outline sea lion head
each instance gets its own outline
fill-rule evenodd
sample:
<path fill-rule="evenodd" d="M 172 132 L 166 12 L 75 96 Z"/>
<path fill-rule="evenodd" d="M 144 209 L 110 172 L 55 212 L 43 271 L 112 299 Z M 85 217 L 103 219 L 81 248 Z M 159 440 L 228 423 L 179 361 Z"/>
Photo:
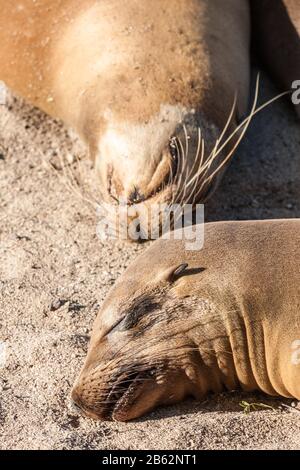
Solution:
<path fill-rule="evenodd" d="M 204 154 L 204 142 L 201 138 L 206 135 L 206 145 L 212 149 L 212 142 L 216 142 L 218 136 L 217 129 L 212 125 L 208 128 L 207 123 L 201 123 L 201 116 L 194 108 L 186 109 L 179 105 L 160 105 L 159 111 L 147 120 L 138 122 L 126 122 L 114 120 L 112 113 L 107 113 L 105 130 L 99 140 L 95 160 L 95 164 L 105 201 L 112 204 L 112 209 L 117 202 L 117 208 L 124 205 L 130 208 L 132 217 L 137 219 L 141 227 L 141 239 L 146 232 L 145 238 L 149 240 L 150 224 L 151 219 L 157 212 L 161 215 L 165 209 L 169 209 L 177 204 L 182 208 L 184 204 L 193 204 L 204 201 L 212 191 L 218 178 L 210 178 L 220 161 L 218 155 L 206 165 Z M 152 233 L 157 228 L 151 227 Z M 201 137 L 200 129 L 204 132 Z"/>
<path fill-rule="evenodd" d="M 186 300 L 185 283 L 190 271 L 196 272 L 188 268 L 185 262 L 178 264 L 161 264 L 150 269 L 146 256 L 138 258 L 138 267 L 135 262 L 115 286 L 106 300 L 95 322 L 86 361 L 72 392 L 72 400 L 85 416 L 97 419 L 110 419 L 125 421 L 139 417 L 160 405 L 173 404 L 190 395 L 199 396 L 199 390 L 195 386 L 195 356 L 198 352 L 188 331 L 193 328 L 193 308 L 191 302 Z M 140 272 L 140 277 L 135 273 L 138 268 Z"/>
<path fill-rule="evenodd" d="M 193 109 L 187 111 L 178 106 L 161 106 L 158 114 L 145 123 L 113 123 L 113 118 L 107 120 L 109 124 L 99 142 L 99 152 L 95 160 L 96 169 L 100 179 L 102 195 L 109 213 L 119 216 L 118 222 L 120 222 L 122 211 L 126 211 L 125 219 L 130 237 L 137 239 L 157 238 L 162 234 L 163 220 L 167 222 L 172 220 L 162 218 L 176 215 L 169 213 L 173 210 L 181 213 L 186 204 L 195 207 L 195 203 L 205 201 L 215 188 L 218 177 L 209 179 L 211 174 L 215 171 L 219 163 L 218 158 L 206 165 L 204 157 L 204 144 L 201 138 L 200 129 L 200 118 Z M 213 135 L 217 139 L 216 129 L 211 125 L 209 132 L 211 144 Z M 130 231 L 133 226 L 134 236 Z"/>
<path fill-rule="evenodd" d="M 60 114 L 68 124 L 76 129 L 88 146 L 99 180 L 100 203 L 111 204 L 110 213 L 120 205 L 136 206 L 142 233 L 149 232 L 146 216 L 140 215 L 140 208 L 150 219 L 152 207 L 164 204 L 182 204 L 202 202 L 211 194 L 219 179 L 216 174 L 212 177 L 223 157 L 220 152 L 215 156 L 210 154 L 228 118 L 233 99 L 230 92 L 220 100 L 224 111 L 219 109 L 219 101 L 212 90 L 216 88 L 211 78 L 211 60 L 199 37 L 199 20 L 196 13 L 203 14 L 199 2 L 192 1 L 187 4 L 176 1 L 171 9 L 167 1 L 164 7 L 145 2 L 142 9 L 136 8 L 136 2 L 130 2 L 115 15 L 116 2 L 94 2 L 92 6 L 79 14 L 77 19 L 69 25 L 55 50 L 55 64 L 60 73 L 55 73 L 54 85 L 56 100 L 60 107 Z M 78 42 L 80 37 L 80 47 L 74 47 Z M 129 215 L 129 222 L 135 215 Z"/>

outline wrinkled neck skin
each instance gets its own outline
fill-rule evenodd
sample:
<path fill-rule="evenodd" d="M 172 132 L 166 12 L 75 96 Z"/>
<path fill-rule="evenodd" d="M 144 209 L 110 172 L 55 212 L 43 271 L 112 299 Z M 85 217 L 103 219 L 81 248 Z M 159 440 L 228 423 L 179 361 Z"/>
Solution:
<path fill-rule="evenodd" d="M 245 328 L 242 320 L 237 314 L 235 321 L 238 317 L 238 323 L 235 327 L 236 337 L 233 339 L 230 325 L 229 316 L 217 308 L 215 304 L 209 300 L 200 300 L 200 302 L 198 297 L 186 299 L 184 303 L 192 305 L 193 312 L 192 319 L 190 316 L 184 320 L 185 327 L 184 332 L 187 343 L 192 350 L 190 358 L 192 359 L 185 368 L 185 373 L 190 381 L 191 393 L 195 398 L 200 399 L 204 398 L 207 393 L 212 392 L 217 393 L 227 390 L 235 390 L 239 388 L 244 380 L 240 372 L 236 355 L 241 353 L 239 345 L 240 341 L 245 342 Z M 188 310 L 190 313 L 190 306 Z"/>
<path fill-rule="evenodd" d="M 191 373 L 195 391 L 192 395 L 201 398 L 208 392 L 220 392 L 226 390 L 231 391 L 239 389 L 246 391 L 260 390 L 269 395 L 291 397 L 295 396 L 295 376 L 283 381 L 282 377 L 289 376 L 288 370 L 292 366 L 287 360 L 290 356 L 290 344 L 281 333 L 280 325 L 275 318 L 270 322 L 259 320 L 259 309 L 264 309 L 268 307 L 250 302 L 245 298 L 235 297 L 234 293 L 223 294 L 220 298 L 215 292 L 210 295 L 205 294 L 207 299 L 195 306 L 194 325 L 186 334 L 196 349 L 197 353 L 195 357 L 197 366 Z M 277 354 L 270 354 L 270 351 L 277 351 Z"/>
<path fill-rule="evenodd" d="M 282 366 L 277 360 L 266 352 L 266 337 L 270 344 L 274 343 L 278 349 L 283 351 L 282 345 L 276 336 L 272 334 L 273 325 L 262 324 L 250 319 L 255 317 L 255 312 L 250 310 L 254 306 L 245 304 L 245 299 L 236 298 L 233 292 L 218 294 L 218 292 L 205 289 L 202 295 L 185 299 L 186 307 L 191 302 L 193 306 L 192 319 L 188 317 L 184 321 L 190 325 L 185 334 L 188 340 L 195 349 L 194 359 L 197 367 L 191 367 L 191 381 L 194 385 L 193 392 L 194 397 L 202 398 L 207 392 L 220 392 L 226 390 L 230 391 L 240 389 L 247 391 L 260 390 L 270 395 L 276 395 L 291 396 L 289 391 L 278 379 L 278 371 Z M 186 311 L 191 311 L 189 307 Z"/>

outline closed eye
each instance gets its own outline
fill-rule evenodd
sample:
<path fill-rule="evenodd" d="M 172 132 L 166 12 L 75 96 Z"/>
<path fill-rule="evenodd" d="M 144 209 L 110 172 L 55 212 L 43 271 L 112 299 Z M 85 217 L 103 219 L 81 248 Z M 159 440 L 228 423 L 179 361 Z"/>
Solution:
<path fill-rule="evenodd" d="M 113 332 L 113 330 L 117 329 L 117 328 L 123 321 L 126 317 L 126 315 L 124 315 L 124 316 L 117 320 L 115 324 L 113 324 L 113 326 L 108 330 L 107 331 L 104 336 L 106 336 L 112 332 Z"/>
<path fill-rule="evenodd" d="M 158 309 L 159 308 L 159 304 L 149 301 L 149 299 L 145 299 L 145 300 L 141 302 L 130 310 L 126 316 L 125 316 L 123 324 L 121 325 L 120 326 L 122 330 L 129 330 L 136 326 L 143 317 L 148 314 Z"/>
<path fill-rule="evenodd" d="M 147 314 L 159 308 L 159 304 L 151 301 L 148 298 L 141 301 L 134 306 L 132 306 L 128 312 L 119 319 L 117 321 L 111 328 L 107 331 L 105 336 L 111 333 L 116 330 L 121 331 L 127 331 L 131 329 L 136 326 L 141 319 Z"/>

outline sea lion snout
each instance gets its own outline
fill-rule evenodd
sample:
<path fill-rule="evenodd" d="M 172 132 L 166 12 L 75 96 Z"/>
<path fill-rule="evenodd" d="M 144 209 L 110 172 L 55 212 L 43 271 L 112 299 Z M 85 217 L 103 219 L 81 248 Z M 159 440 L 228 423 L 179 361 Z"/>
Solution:
<path fill-rule="evenodd" d="M 73 388 L 70 399 L 70 407 L 72 410 L 73 411 L 77 413 L 77 414 L 84 415 L 83 410 L 78 393 L 77 393 L 75 388 Z"/>
<path fill-rule="evenodd" d="M 139 187 L 134 186 L 134 188 L 132 191 L 129 195 L 129 203 L 133 204 L 137 204 L 142 202 L 145 200 L 145 196 L 141 191 Z"/>
<path fill-rule="evenodd" d="M 87 376 L 83 379 L 79 379 L 78 383 L 74 386 L 71 396 L 71 407 L 80 415 L 97 420 L 105 420 L 128 421 L 139 417 L 151 411 L 159 405 L 170 405 L 181 401 L 188 395 L 193 395 L 191 382 L 185 370 L 180 368 L 179 364 L 171 366 L 166 361 L 166 344 L 163 353 L 156 356 L 152 353 L 154 358 L 143 356 L 140 361 L 135 361 L 131 357 L 131 364 L 126 360 L 126 356 L 119 362 L 119 366 L 108 374 L 104 373 L 93 380 Z"/>
<path fill-rule="evenodd" d="M 127 229 L 130 234 L 130 227 L 134 220 L 134 227 L 140 227 L 141 238 L 145 239 L 154 238 L 161 234 L 164 223 L 168 225 L 168 217 L 172 218 L 172 211 L 183 211 L 186 204 L 194 204 L 199 194 L 207 195 L 207 186 L 205 180 L 207 167 L 202 169 L 204 158 L 204 146 L 200 131 L 198 119 L 200 115 L 194 110 L 181 111 L 171 106 L 161 107 L 159 115 L 152 121 L 145 124 L 138 123 L 134 124 L 125 123 L 117 125 L 109 113 L 106 132 L 99 137 L 98 152 L 94 159 L 102 190 L 101 190 L 106 210 L 113 211 L 117 218 L 122 210 L 122 223 L 127 219 Z M 120 206 L 131 207 L 124 219 L 124 213 Z M 215 167 L 214 163 L 210 162 L 211 169 Z M 116 232 L 121 232 L 120 227 L 116 227 Z M 214 187 L 215 183 L 209 182 Z M 206 140 L 205 146 L 209 146 Z"/>
<path fill-rule="evenodd" d="M 90 418 L 98 420 L 111 420 L 126 421 L 137 417 L 145 413 L 145 410 L 149 411 L 157 405 L 163 393 L 163 373 L 161 372 L 158 380 L 155 368 L 148 365 L 143 360 L 140 364 L 132 359 L 130 364 L 126 359 L 126 355 L 117 359 L 115 364 L 110 368 L 110 363 L 97 363 L 97 367 L 101 370 L 95 375 L 87 373 L 83 370 L 83 374 L 79 378 L 71 393 L 71 405 L 74 410 L 81 415 Z M 111 369 L 106 374 L 106 368 Z"/>
<path fill-rule="evenodd" d="M 175 181 L 179 164 L 179 146 L 174 145 L 174 137 L 178 133 L 177 128 L 182 116 L 180 110 L 169 106 L 163 108 L 153 120 L 147 123 L 139 122 L 134 123 L 126 122 L 117 124 L 113 116 L 108 113 L 106 130 L 99 138 L 98 149 L 95 156 L 96 169 L 104 192 L 105 199 L 130 204 L 138 204 L 148 200 L 163 202 L 171 202 L 171 193 L 166 197 L 165 190 L 171 187 Z"/>
<path fill-rule="evenodd" d="M 116 202 L 129 205 L 136 205 L 145 202 L 170 202 L 171 198 L 171 190 L 176 176 L 177 160 L 166 152 L 161 156 L 150 156 L 147 162 L 143 164 L 143 172 L 141 169 L 142 163 L 140 163 L 138 158 L 133 158 L 127 157 L 126 161 L 120 163 L 116 156 L 112 162 L 106 165 L 104 161 L 99 160 L 97 166 L 104 193 L 104 199 L 107 201 Z M 166 190 L 169 189 L 168 194 L 166 198 Z"/>

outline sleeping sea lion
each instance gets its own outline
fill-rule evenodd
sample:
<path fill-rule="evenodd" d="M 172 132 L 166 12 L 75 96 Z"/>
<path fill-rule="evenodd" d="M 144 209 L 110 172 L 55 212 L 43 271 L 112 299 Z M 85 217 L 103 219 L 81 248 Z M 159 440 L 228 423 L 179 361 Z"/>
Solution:
<path fill-rule="evenodd" d="M 212 194 L 230 158 L 226 159 L 228 148 L 217 141 L 224 129 L 222 144 L 236 130 L 239 119 L 245 115 L 248 103 L 250 14 L 248 0 L 127 0 L 21 0 L 17 2 L 0 0 L 0 78 L 17 93 L 52 116 L 60 118 L 77 132 L 87 144 L 100 179 L 99 189 L 105 201 L 138 205 L 142 203 L 147 207 L 160 204 L 203 202 Z M 238 131 L 228 144 L 231 149 L 239 137 Z"/>
<path fill-rule="evenodd" d="M 94 325 L 87 358 L 72 392 L 73 401 L 85 416 L 99 419 L 112 419 L 124 421 L 139 417 L 160 405 L 177 403 L 188 395 L 202 400 L 207 393 L 241 389 L 246 391 L 259 390 L 269 395 L 300 398 L 300 220 L 289 220 L 209 223 L 205 227 L 204 249 L 197 251 L 185 250 L 185 240 L 158 240 L 135 260 L 113 288 L 104 303 Z"/>

